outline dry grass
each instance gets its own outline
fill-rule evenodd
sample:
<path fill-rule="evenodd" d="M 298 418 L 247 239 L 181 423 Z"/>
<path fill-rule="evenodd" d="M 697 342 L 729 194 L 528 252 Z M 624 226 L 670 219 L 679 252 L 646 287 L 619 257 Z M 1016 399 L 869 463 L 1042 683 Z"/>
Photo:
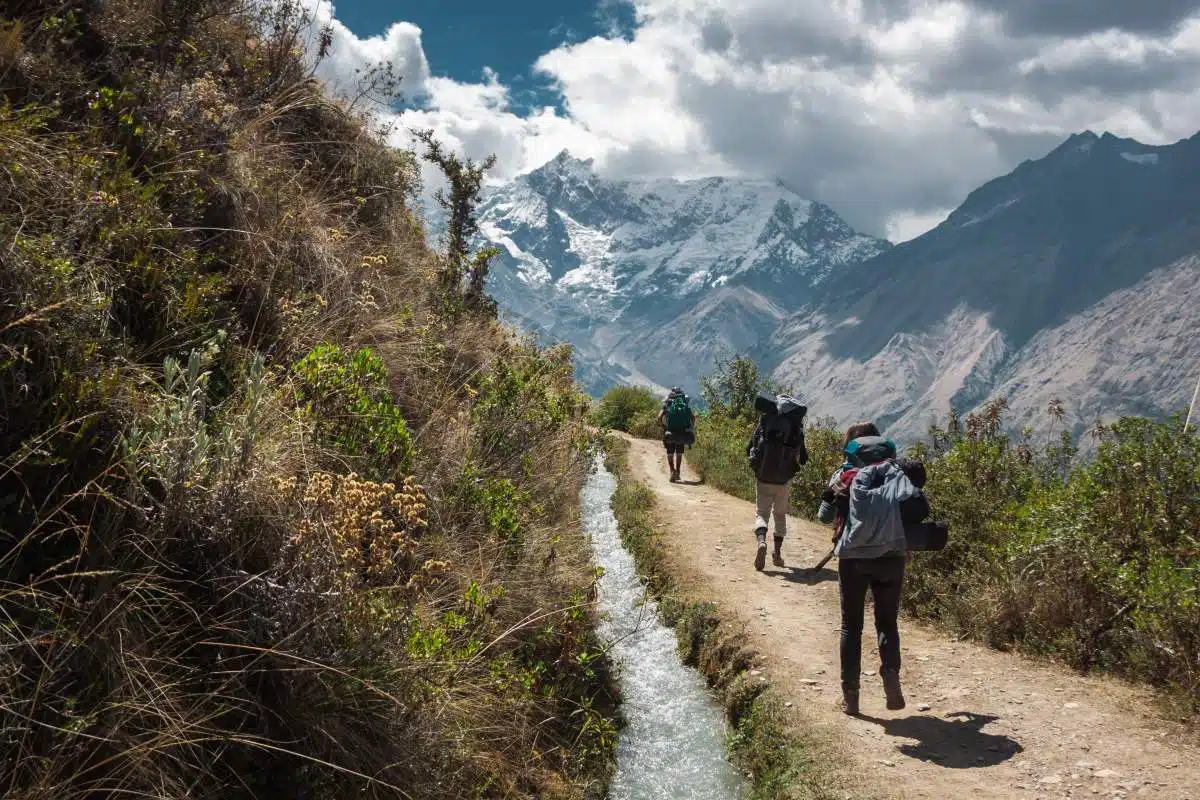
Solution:
<path fill-rule="evenodd" d="M 600 796 L 606 777 L 613 733 L 606 661 L 595 655 L 589 594 L 594 578 L 576 522 L 576 495 L 589 461 L 589 444 L 567 352 L 540 350 L 481 313 L 448 314 L 436 277 L 441 263 L 409 209 L 417 179 L 415 157 L 384 146 L 360 118 L 326 97 L 294 50 L 305 25 L 293 10 L 259 15 L 228 0 L 8 5 L 0 13 L 0 358 L 0 605 L 5 633 L 0 649 L 0 793 L 11 798 Z"/>

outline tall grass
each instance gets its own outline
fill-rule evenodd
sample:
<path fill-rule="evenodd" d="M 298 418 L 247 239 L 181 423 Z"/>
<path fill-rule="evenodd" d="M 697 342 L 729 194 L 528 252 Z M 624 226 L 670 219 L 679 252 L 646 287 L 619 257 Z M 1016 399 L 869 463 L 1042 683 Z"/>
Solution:
<path fill-rule="evenodd" d="M 615 732 L 607 662 L 592 636 L 592 572 L 577 526 L 576 494 L 593 452 L 566 349 L 543 349 L 503 328 L 467 285 L 446 284 L 457 267 L 426 247 L 423 223 L 410 211 L 418 186 L 417 156 L 390 148 L 350 107 L 327 97 L 300 50 L 310 27 L 297 7 L 188 0 L 63 4 L 33 1 L 0 10 L 0 413 L 0 597 L 5 637 L 0 653 L 0 793 L 10 798 L 185 797 L 599 797 L 606 779 Z"/>

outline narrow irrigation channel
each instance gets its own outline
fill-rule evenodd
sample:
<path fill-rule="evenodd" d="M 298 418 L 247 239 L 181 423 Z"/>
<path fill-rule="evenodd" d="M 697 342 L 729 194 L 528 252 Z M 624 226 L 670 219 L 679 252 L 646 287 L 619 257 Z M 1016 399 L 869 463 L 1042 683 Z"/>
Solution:
<path fill-rule="evenodd" d="M 722 713 L 708 693 L 701 676 L 679 661 L 674 633 L 660 623 L 654 599 L 646 597 L 632 557 L 622 546 L 610 503 L 617 481 L 599 462 L 581 494 L 584 529 L 591 542 L 596 563 L 606 570 L 600 582 L 601 637 L 611 644 L 611 654 L 618 667 L 625 721 L 616 753 L 616 769 L 609 791 L 610 800 L 736 800 L 743 796 L 743 783 L 728 761 L 725 746 L 726 729 Z"/>

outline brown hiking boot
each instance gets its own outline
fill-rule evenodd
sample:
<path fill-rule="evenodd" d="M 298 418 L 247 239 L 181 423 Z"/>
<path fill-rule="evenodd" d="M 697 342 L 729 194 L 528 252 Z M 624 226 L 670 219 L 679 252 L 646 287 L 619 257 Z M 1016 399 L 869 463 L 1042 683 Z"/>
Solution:
<path fill-rule="evenodd" d="M 898 671 L 883 671 L 881 675 L 886 698 L 886 706 L 888 710 L 903 710 L 906 706 L 906 702 L 902 690 Z"/>
<path fill-rule="evenodd" d="M 860 712 L 859 705 L 859 686 L 852 687 L 843 687 L 843 696 L 842 709 L 845 714 L 852 716 L 858 716 Z"/>
<path fill-rule="evenodd" d="M 772 561 L 774 566 L 779 567 L 785 567 L 785 562 L 781 552 L 783 540 L 784 539 L 776 537 L 774 540 L 774 550 L 772 554 Z"/>
<path fill-rule="evenodd" d="M 767 552 L 766 533 L 765 529 L 760 529 L 756 532 L 757 544 L 757 548 L 754 565 L 756 570 L 760 571 L 764 570 Z"/>

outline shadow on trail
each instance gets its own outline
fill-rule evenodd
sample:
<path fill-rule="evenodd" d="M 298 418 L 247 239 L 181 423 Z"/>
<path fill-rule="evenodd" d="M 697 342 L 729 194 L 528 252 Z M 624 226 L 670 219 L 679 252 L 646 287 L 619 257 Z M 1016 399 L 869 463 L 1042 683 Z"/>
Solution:
<path fill-rule="evenodd" d="M 864 716 L 859 718 L 878 725 L 890 736 L 917 740 L 917 744 L 905 744 L 899 748 L 905 755 L 951 769 L 964 769 L 994 766 L 1004 762 L 1023 751 L 1023 747 L 1016 741 L 1005 735 L 983 733 L 982 728 L 992 722 L 997 721 L 998 717 L 958 711 L 943 718 L 928 716 L 915 716 L 899 719 L 881 719 Z"/>
<path fill-rule="evenodd" d="M 700 486 L 704 484 L 703 480 L 681 480 L 677 482 L 678 485 L 691 486 Z"/>
<path fill-rule="evenodd" d="M 812 586 L 828 582 L 837 582 L 838 574 L 834 569 L 824 568 L 815 572 L 809 567 L 789 567 L 782 569 L 764 569 L 763 574 L 773 576 L 781 576 L 789 582 L 808 586 Z"/>

